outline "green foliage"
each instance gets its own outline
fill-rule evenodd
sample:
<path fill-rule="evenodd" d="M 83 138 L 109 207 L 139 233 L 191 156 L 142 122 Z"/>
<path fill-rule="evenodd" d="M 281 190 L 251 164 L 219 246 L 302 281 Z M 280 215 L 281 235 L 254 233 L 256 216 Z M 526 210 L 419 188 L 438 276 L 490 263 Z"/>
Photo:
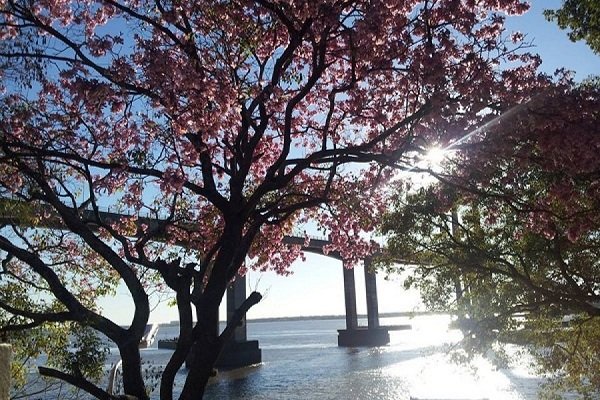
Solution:
<path fill-rule="evenodd" d="M 49 295 L 48 283 L 28 270 L 24 264 L 13 257 L 2 254 L 2 272 L 0 276 L 0 302 L 4 305 L 8 304 L 20 312 L 12 313 L 0 308 L 0 326 L 3 336 L 13 346 L 13 361 L 11 365 L 11 372 L 14 395 L 27 396 L 31 379 L 31 372 L 39 363 L 40 357 L 47 358 L 48 365 L 77 376 L 94 381 L 100 379 L 103 373 L 104 362 L 108 349 L 92 329 L 82 325 L 69 322 L 63 323 L 44 322 L 44 317 L 66 312 L 66 307 L 56 299 Z M 74 255 L 66 250 L 71 243 L 68 235 L 61 232 L 50 232 L 42 230 L 20 229 L 15 228 L 12 232 L 23 240 L 35 240 L 39 245 L 38 249 L 46 259 L 54 262 L 56 275 L 80 298 L 82 303 L 94 310 L 98 297 L 113 294 L 118 281 L 108 268 L 102 268 L 102 260 L 88 249 L 84 248 Z M 35 212 L 31 205 L 4 199 L 0 204 L 0 213 L 7 218 L 24 220 L 35 226 L 42 217 L 40 213 Z M 79 276 L 75 275 L 78 271 L 82 271 Z"/>
<path fill-rule="evenodd" d="M 585 40 L 586 42 L 594 52 L 600 54 L 600 1 L 596 0 L 565 0 L 561 8 L 557 10 L 546 10 L 545 15 L 548 20 L 557 22 L 561 29 L 570 29 L 568 36 L 573 41 Z"/>
<path fill-rule="evenodd" d="M 6 336 L 13 349 L 13 361 L 11 367 L 13 390 L 18 392 L 27 382 L 27 372 L 36 366 L 39 357 L 43 355 L 47 356 L 49 365 L 77 376 L 96 381 L 102 378 L 104 372 L 103 368 L 105 359 L 108 354 L 108 347 L 92 329 L 74 324 L 63 324 L 50 323 L 27 330 L 12 332 Z"/>
<path fill-rule="evenodd" d="M 108 347 L 100 338 L 97 333 L 90 328 L 72 323 L 62 327 L 69 334 L 61 338 L 57 338 L 53 335 L 52 337 L 59 341 L 61 345 L 57 346 L 51 348 L 48 354 L 50 364 L 74 376 L 97 380 L 102 378 L 104 362 L 108 353 Z"/>
<path fill-rule="evenodd" d="M 531 340 L 539 345 L 537 351 L 538 370 L 542 373 L 553 371 L 552 378 L 548 380 L 544 386 L 541 397 L 545 399 L 561 399 L 560 393 L 567 391 L 575 391 L 584 399 L 597 399 L 600 385 L 600 377 L 598 373 L 600 369 L 600 361 L 597 356 L 600 351 L 600 342 L 599 338 L 600 326 L 600 318 L 590 318 L 584 315 L 577 315 L 565 326 L 561 326 L 555 318 L 531 322 Z M 535 322 L 538 326 L 533 325 Z"/>
<path fill-rule="evenodd" d="M 0 198 L 0 219 L 5 220 L 22 221 L 27 224 L 37 225 L 40 215 L 36 213 L 32 209 L 31 205 L 26 203 L 5 198 Z"/>
<path fill-rule="evenodd" d="M 519 234 L 521 226 L 518 216 L 506 209 L 498 209 L 499 219 L 493 223 L 486 223 L 482 215 L 485 211 L 485 201 L 473 202 L 468 206 L 456 207 L 458 218 L 453 219 L 450 211 L 444 211 L 432 188 L 398 198 L 393 212 L 388 213 L 382 226 L 383 233 L 388 235 L 389 259 L 380 261 L 392 271 L 393 260 L 400 258 L 417 264 L 412 275 L 406 279 L 406 286 L 419 289 L 424 303 L 430 310 L 443 311 L 459 316 L 456 323 L 465 333 L 462 345 L 466 359 L 504 343 L 517 343 L 523 345 L 535 356 L 537 371 L 550 377 L 542 395 L 549 399 L 567 390 L 575 391 L 587 398 L 597 397 L 600 377 L 597 355 L 600 350 L 600 316 L 584 316 L 567 328 L 561 327 L 561 317 L 576 309 L 576 302 L 563 299 L 565 282 L 557 275 L 553 249 L 554 241 L 533 233 Z M 569 248 L 561 254 L 573 266 L 582 265 L 583 259 L 600 258 L 600 243 L 597 236 L 576 244 L 563 242 Z M 586 273 L 582 266 L 581 276 Z"/>
<path fill-rule="evenodd" d="M 575 90 L 541 100 L 484 135 L 447 163 L 442 182 L 410 192 L 399 191 L 391 210 L 382 221 L 381 232 L 388 237 L 389 255 L 379 261 L 392 272 L 394 262 L 399 259 L 415 265 L 414 271 L 405 284 L 419 289 L 426 305 L 431 309 L 448 312 L 457 316 L 457 325 L 465 333 L 463 343 L 467 355 L 480 353 L 504 343 L 519 343 L 533 355 L 539 372 L 550 378 L 543 394 L 548 398 L 560 398 L 561 393 L 572 390 L 585 398 L 599 398 L 600 369 L 597 358 L 600 348 L 600 221 L 597 217 L 600 193 L 592 189 L 598 186 L 597 156 L 589 152 L 598 142 L 598 84 L 591 80 Z M 566 315 L 575 315 L 574 321 L 565 327 L 560 323 Z"/>

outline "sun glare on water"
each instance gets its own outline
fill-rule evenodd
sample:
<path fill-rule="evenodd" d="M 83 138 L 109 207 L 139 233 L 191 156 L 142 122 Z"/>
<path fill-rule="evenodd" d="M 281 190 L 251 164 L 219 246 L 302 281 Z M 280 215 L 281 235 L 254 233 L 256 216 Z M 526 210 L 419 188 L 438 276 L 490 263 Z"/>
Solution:
<path fill-rule="evenodd" d="M 397 334 L 395 343 L 393 339 L 390 351 L 399 351 L 398 362 L 389 365 L 382 369 L 381 373 L 389 382 L 402 383 L 397 391 L 405 398 L 424 400 L 436 399 L 451 400 L 521 400 L 532 398 L 537 391 L 537 381 L 528 375 L 518 376 L 514 370 L 502 370 L 492 365 L 491 357 L 476 357 L 470 364 L 462 364 L 452 360 L 451 351 L 463 336 L 459 330 L 449 328 L 450 316 L 442 315 L 423 316 L 411 321 L 412 330 Z"/>

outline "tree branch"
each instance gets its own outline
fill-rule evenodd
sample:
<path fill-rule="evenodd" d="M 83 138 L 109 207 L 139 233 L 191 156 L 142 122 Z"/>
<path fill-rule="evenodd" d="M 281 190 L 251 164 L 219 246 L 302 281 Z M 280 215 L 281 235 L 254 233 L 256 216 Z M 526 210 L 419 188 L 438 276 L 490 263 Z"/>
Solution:
<path fill-rule="evenodd" d="M 219 337 L 222 345 L 226 344 L 230 340 L 233 335 L 236 328 L 246 314 L 249 309 L 261 301 L 262 295 L 254 290 L 247 298 L 234 313 L 231 319 L 224 330 Z"/>
<path fill-rule="evenodd" d="M 82 377 L 77 377 L 59 370 L 47 367 L 39 366 L 38 370 L 42 376 L 44 376 L 59 379 L 68 383 L 90 394 L 100 400 L 115 400 L 119 398 L 108 394 L 108 393 L 91 382 Z"/>

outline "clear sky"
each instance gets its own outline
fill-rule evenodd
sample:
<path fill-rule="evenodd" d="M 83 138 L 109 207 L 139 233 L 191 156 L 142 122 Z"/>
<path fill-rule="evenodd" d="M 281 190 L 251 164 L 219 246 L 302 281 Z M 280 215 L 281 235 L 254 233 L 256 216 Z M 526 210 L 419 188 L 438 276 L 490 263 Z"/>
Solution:
<path fill-rule="evenodd" d="M 297 262 L 292 266 L 293 276 L 282 277 L 270 272 L 262 273 L 250 272 L 247 278 L 248 290 L 257 290 L 264 295 L 263 300 L 249 311 L 248 318 L 344 314 L 344 303 L 342 269 L 341 262 L 320 255 L 306 254 L 306 262 Z M 530 12 L 522 16 L 509 18 L 507 22 L 507 30 L 523 32 L 536 46 L 534 50 L 540 54 L 543 60 L 542 71 L 552 73 L 557 69 L 563 67 L 576 72 L 576 79 L 581 80 L 592 74 L 600 74 L 600 57 L 591 52 L 584 42 L 574 43 L 569 41 L 565 32 L 560 30 L 554 23 L 547 22 L 542 13 L 545 8 L 557 8 L 562 4 L 562 0 L 532 0 Z M 403 291 L 401 279 L 394 277 L 388 282 L 379 275 L 378 280 L 379 312 L 409 311 L 421 308 L 417 293 Z M 104 299 L 102 305 L 105 314 L 120 324 L 128 324 L 132 315 L 132 304 L 123 288 L 115 297 Z M 358 268 L 355 272 L 358 313 L 365 313 L 366 307 L 363 268 Z M 151 322 L 164 322 L 176 319 L 176 310 L 160 303 L 151 315 Z M 224 304 L 223 300 L 221 318 L 225 317 Z"/>

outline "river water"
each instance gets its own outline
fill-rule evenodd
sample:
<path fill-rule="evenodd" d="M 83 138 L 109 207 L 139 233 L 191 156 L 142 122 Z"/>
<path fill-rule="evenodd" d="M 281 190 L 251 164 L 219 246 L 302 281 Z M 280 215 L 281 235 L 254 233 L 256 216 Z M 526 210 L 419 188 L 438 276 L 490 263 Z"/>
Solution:
<path fill-rule="evenodd" d="M 507 369 L 495 369 L 489 361 L 482 359 L 470 366 L 455 364 L 449 357 L 447 343 L 453 343 L 461 337 L 458 331 L 448 329 L 449 317 L 441 315 L 431 315 L 412 318 L 381 318 L 381 325 L 412 324 L 412 330 L 392 331 L 390 345 L 378 348 L 338 348 L 337 343 L 337 329 L 344 328 L 345 321 L 341 319 L 261 322 L 248 322 L 248 338 L 259 340 L 264 362 L 257 366 L 219 374 L 209 385 L 205 398 L 209 400 L 225 399 L 264 400 L 284 399 L 288 400 L 321 399 L 339 400 L 354 399 L 436 399 L 503 400 L 536 399 L 541 379 L 529 374 L 525 365 Z M 167 361 L 171 351 L 156 348 L 156 341 L 153 347 L 142 351 L 147 369 L 158 371 Z M 177 327 L 162 325 L 156 339 L 177 337 Z M 185 377 L 185 370 L 181 370 L 177 379 L 180 391 Z M 116 355 L 111 355 L 109 362 L 116 361 Z M 158 398 L 157 389 L 152 398 Z"/>

